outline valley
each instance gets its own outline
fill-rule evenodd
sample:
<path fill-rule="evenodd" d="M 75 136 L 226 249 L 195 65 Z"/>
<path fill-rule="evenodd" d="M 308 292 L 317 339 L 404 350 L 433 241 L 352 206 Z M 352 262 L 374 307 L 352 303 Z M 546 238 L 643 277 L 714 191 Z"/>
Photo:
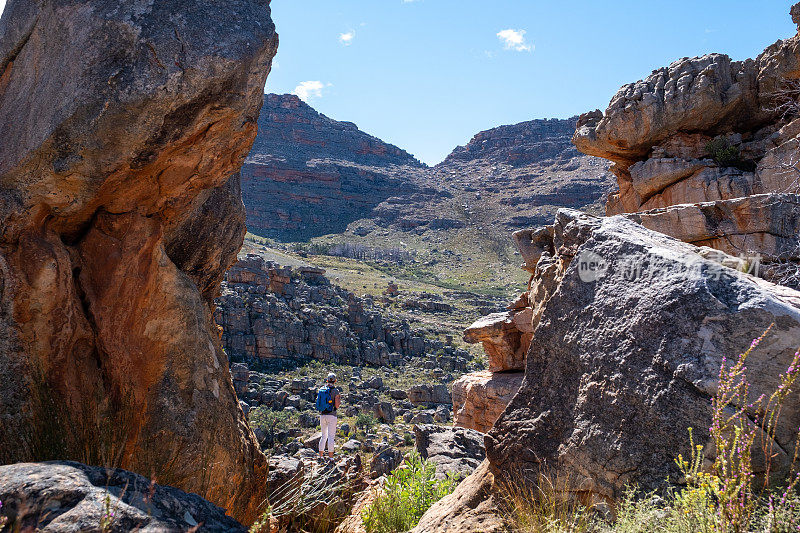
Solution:
<path fill-rule="evenodd" d="M 0 4 L 0 411 L 0 533 L 121 533 L 129 531 L 292 533 L 627 533 L 634 531 L 776 533 L 800 528 L 800 189 L 800 3 L 788 9 L 795 30 L 746 61 L 715 53 L 677 60 L 619 88 L 606 107 L 566 119 L 539 118 L 485 129 L 433 166 L 347 122 L 326 117 L 306 102 L 341 89 L 326 81 L 302 81 L 292 94 L 264 94 L 265 81 L 277 71 L 278 36 L 269 2 L 10 1 Z M 488 32 L 505 57 L 486 51 L 479 60 L 498 67 L 535 52 L 523 28 Z M 355 29 L 339 35 L 337 52 L 354 52 Z M 333 428 L 335 448 L 321 453 L 325 428 Z M 402 8 L 435 9 L 430 1 Z"/>

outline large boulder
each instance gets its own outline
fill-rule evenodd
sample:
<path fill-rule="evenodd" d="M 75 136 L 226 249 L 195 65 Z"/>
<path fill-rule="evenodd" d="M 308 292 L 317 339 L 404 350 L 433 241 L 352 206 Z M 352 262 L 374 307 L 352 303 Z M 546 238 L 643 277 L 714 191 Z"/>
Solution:
<path fill-rule="evenodd" d="M 389 474 L 403 462 L 403 453 L 397 448 L 391 446 L 387 446 L 374 454 L 370 464 L 370 474 L 373 479 Z"/>
<path fill-rule="evenodd" d="M 244 234 L 244 212 L 239 193 L 238 170 L 254 139 L 265 80 L 278 44 L 268 4 L 260 0 L 147 2 L 128 0 L 77 0 L 73 2 L 9 0 L 0 20 L 0 124 L 5 142 L 0 143 L 0 374 L 4 389 L 0 402 L 0 462 L 66 458 L 127 468 L 201 495 L 226 508 L 243 522 L 254 519 L 264 500 L 266 463 L 239 407 L 216 328 L 211 324 L 212 302 L 225 270 L 234 262 Z"/>
<path fill-rule="evenodd" d="M 556 290 L 548 299 L 528 353 L 525 381 L 486 437 L 487 455 L 494 475 L 554 468 L 577 489 L 600 500 L 618 498 L 627 483 L 649 490 L 680 478 L 674 460 L 677 453 L 687 452 L 687 428 L 693 427 L 695 441 L 705 446 L 706 457 L 713 458 L 713 447 L 708 445 L 711 416 L 709 397 L 715 393 L 721 361 L 732 361 L 771 325 L 773 330 L 747 361 L 751 400 L 774 391 L 800 343 L 800 293 L 739 272 L 703 256 L 699 248 L 649 230 L 621 216 L 599 219 L 562 209 L 554 226 L 554 246 L 565 269 Z M 788 397 L 779 422 L 771 471 L 777 475 L 786 473 L 792 458 L 783 451 L 791 449 L 800 418 L 800 396 Z M 756 450 L 754 454 L 757 473 L 765 471 L 765 457 Z"/>
<path fill-rule="evenodd" d="M 477 431 L 465 428 L 433 425 L 415 425 L 414 428 L 416 449 L 422 458 L 433 463 L 436 467 L 436 478 L 444 478 L 449 474 L 462 478 L 472 474 L 485 458 L 484 435 Z"/>
<path fill-rule="evenodd" d="M 510 402 L 522 383 L 524 376 L 523 372 L 492 373 L 488 371 L 479 371 L 462 376 L 452 384 L 452 389 L 454 424 L 464 428 L 470 428 L 486 434 Z"/>
<path fill-rule="evenodd" d="M 87 466 L 79 463 L 65 461 L 41 463 L 22 463 L 0 466 L 0 500 L 3 504 L 2 514 L 9 519 L 13 531 L 46 531 L 50 533 L 139 531 L 143 532 L 188 531 L 198 527 L 202 531 L 226 533 L 248 531 L 243 526 L 225 514 L 224 510 L 195 495 L 171 487 L 159 485 L 139 475 L 123 470 Z"/>
<path fill-rule="evenodd" d="M 412 385 L 407 392 L 408 400 L 415 406 L 421 405 L 438 404 L 450 404 L 452 400 L 450 393 L 445 384 L 423 384 Z"/>

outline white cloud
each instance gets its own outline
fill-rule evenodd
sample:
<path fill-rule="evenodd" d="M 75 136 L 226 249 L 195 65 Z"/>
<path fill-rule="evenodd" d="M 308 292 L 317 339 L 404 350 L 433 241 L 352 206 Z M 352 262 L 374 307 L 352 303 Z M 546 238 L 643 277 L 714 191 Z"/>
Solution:
<path fill-rule="evenodd" d="M 330 86 L 330 83 L 325 84 L 320 81 L 303 81 L 296 86 L 292 93 L 299 97 L 302 101 L 309 102 L 316 98 L 321 98 L 323 89 Z"/>
<path fill-rule="evenodd" d="M 526 30 L 505 29 L 497 33 L 497 36 L 504 45 L 504 49 L 522 52 L 525 51 L 530 52 L 533 50 L 534 46 L 526 41 L 525 38 Z"/>
<path fill-rule="evenodd" d="M 356 34 L 355 30 L 351 30 L 344 33 L 339 34 L 339 40 L 343 45 L 348 46 L 352 43 L 354 39 Z"/>

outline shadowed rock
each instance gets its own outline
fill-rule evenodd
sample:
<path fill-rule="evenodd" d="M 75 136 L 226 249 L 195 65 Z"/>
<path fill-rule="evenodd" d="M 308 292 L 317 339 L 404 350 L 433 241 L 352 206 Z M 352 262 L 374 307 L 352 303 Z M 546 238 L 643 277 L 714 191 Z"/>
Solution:
<path fill-rule="evenodd" d="M 66 462 L 22 463 L 0 467 L 0 499 L 3 503 L 3 515 L 9 519 L 11 527 L 22 530 L 43 528 L 49 533 L 137 531 L 141 532 L 188 531 L 194 528 L 212 533 L 244 532 L 248 530 L 225 514 L 225 510 L 215 506 L 194 494 L 189 494 L 175 488 L 159 485 L 139 475 L 126 471 L 87 466 L 79 463 Z"/>

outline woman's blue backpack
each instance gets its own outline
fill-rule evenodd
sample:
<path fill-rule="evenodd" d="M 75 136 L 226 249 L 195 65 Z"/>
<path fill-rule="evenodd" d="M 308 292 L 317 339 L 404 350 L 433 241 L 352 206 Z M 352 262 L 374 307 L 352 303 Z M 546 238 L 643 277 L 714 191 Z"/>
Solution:
<path fill-rule="evenodd" d="M 316 401 L 316 410 L 322 414 L 328 414 L 333 412 L 335 408 L 333 396 L 331 389 L 327 384 L 318 390 Z"/>

